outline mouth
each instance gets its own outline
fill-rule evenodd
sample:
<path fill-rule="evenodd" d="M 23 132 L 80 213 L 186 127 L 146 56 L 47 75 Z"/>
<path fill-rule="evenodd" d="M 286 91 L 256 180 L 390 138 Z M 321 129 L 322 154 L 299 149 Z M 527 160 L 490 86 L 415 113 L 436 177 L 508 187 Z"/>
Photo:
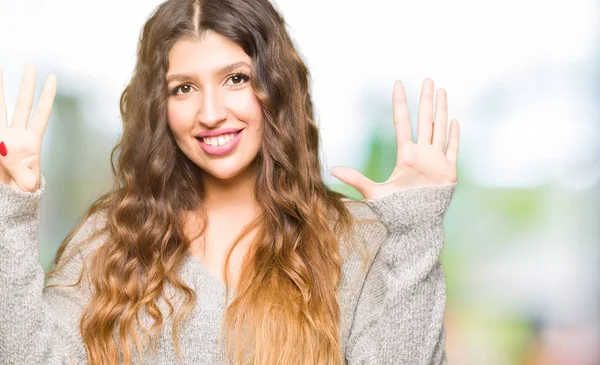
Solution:
<path fill-rule="evenodd" d="M 215 137 L 196 137 L 201 147 L 207 154 L 212 155 L 223 155 L 227 154 L 231 152 L 236 148 L 240 141 L 242 137 L 242 133 L 245 129 L 242 129 L 236 132 L 223 134 Z"/>
<path fill-rule="evenodd" d="M 240 131 L 235 132 L 225 133 L 217 136 L 205 137 L 196 137 L 197 140 L 207 145 L 215 147 L 221 146 L 225 145 L 235 138 L 243 129 L 238 130 Z"/>

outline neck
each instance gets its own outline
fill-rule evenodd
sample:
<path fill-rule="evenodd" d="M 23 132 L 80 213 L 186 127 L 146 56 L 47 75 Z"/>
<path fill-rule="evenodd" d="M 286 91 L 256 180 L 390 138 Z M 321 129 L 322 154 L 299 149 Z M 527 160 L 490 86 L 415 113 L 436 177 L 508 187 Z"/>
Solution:
<path fill-rule="evenodd" d="M 217 179 L 209 174 L 204 174 L 204 182 L 205 194 L 204 205 L 207 210 L 215 212 L 220 211 L 254 211 L 258 205 L 254 193 L 254 188 L 256 180 L 256 174 L 249 168 L 236 177 L 226 180 Z"/>

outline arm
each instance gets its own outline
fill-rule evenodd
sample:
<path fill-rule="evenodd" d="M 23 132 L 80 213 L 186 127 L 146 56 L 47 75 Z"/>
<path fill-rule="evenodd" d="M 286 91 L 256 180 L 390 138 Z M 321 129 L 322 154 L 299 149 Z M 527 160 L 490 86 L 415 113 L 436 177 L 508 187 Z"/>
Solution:
<path fill-rule="evenodd" d="M 39 189 L 33 193 L 18 191 L 8 184 L 0 184 L 0 358 L 0 364 L 45 364 L 52 365 L 76 363 L 86 363 L 87 356 L 79 333 L 79 316 L 89 297 L 89 286 L 85 285 L 85 274 L 81 285 L 70 287 L 55 287 L 44 289 L 44 271 L 38 260 L 38 236 L 40 201 L 45 189 L 45 180 L 42 175 Z M 49 283 L 73 284 L 78 280 L 83 261 L 83 255 L 79 251 L 59 273 L 50 279 Z M 88 221 L 69 244 L 78 241 L 90 227 Z M 70 247 L 66 247 L 65 256 L 69 255 Z"/>
<path fill-rule="evenodd" d="M 452 198 L 456 184 L 442 186 L 405 189 L 375 200 L 363 200 L 376 214 L 388 231 L 388 235 L 375 255 L 360 292 L 345 355 L 348 365 L 370 364 L 385 365 L 434 365 L 446 364 L 445 347 L 445 332 L 443 324 L 446 297 L 444 275 L 439 259 L 444 240 L 443 216 Z"/>

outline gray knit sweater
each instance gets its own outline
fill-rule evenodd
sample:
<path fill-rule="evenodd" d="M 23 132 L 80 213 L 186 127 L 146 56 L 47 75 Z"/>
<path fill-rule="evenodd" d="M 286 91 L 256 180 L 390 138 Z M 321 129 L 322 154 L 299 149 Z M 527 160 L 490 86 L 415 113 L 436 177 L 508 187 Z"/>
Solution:
<path fill-rule="evenodd" d="M 406 189 L 378 199 L 357 201 L 346 199 L 346 204 L 356 218 L 375 218 L 375 223 L 359 223 L 353 233 L 352 240 L 366 248 L 372 258 L 366 268 L 361 267 L 362 258 L 357 251 L 342 252 L 344 259 L 339 293 L 341 306 L 340 338 L 347 365 L 371 364 L 386 365 L 446 364 L 444 319 L 445 303 L 445 278 L 439 259 L 444 240 L 443 219 L 457 184 L 443 186 Z M 0 184 L 0 364 L 85 364 L 87 357 L 78 326 L 81 310 L 90 297 L 89 281 L 85 280 L 78 286 L 44 288 L 44 271 L 38 260 L 38 230 L 40 219 L 40 200 L 45 190 L 46 181 L 42 175 L 40 189 L 34 193 L 22 192 L 8 185 Z M 182 330 L 180 341 L 184 364 L 216 364 L 218 352 L 218 331 L 225 308 L 225 286 L 193 256 L 188 255 L 178 275 L 197 293 L 196 306 Z M 99 236 L 93 243 L 80 250 L 58 275 L 51 278 L 49 283 L 75 283 L 93 248 L 103 243 Z M 171 323 L 169 318 L 160 335 L 157 354 L 144 354 L 144 364 L 177 364 L 171 336 Z M 90 218 L 70 242 L 68 248 L 103 225 L 103 217 L 96 214 Z"/>

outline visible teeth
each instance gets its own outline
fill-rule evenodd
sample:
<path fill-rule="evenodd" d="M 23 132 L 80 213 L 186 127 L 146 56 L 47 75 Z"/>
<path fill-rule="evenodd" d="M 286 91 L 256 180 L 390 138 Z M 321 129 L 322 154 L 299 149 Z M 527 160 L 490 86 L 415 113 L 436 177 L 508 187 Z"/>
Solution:
<path fill-rule="evenodd" d="M 221 135 L 217 137 L 207 137 L 203 138 L 203 142 L 209 145 L 214 146 L 220 146 L 225 144 L 234 139 L 235 135 L 235 133 L 229 133 L 231 134 L 227 134 Z"/>

